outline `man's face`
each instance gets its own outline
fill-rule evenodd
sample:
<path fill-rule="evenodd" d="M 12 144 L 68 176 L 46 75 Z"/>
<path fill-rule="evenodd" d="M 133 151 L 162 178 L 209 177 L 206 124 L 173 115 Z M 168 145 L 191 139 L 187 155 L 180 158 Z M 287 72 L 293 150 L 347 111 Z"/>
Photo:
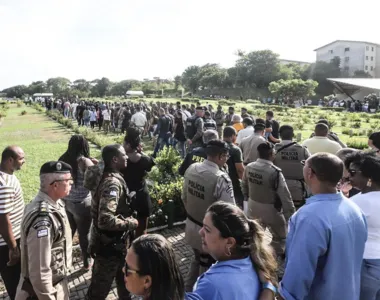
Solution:
<path fill-rule="evenodd" d="M 69 195 L 70 193 L 73 182 L 73 179 L 71 173 L 67 173 L 63 175 L 63 179 L 54 181 L 52 184 L 56 194 L 59 199 L 63 198 Z"/>
<path fill-rule="evenodd" d="M 127 163 L 128 157 L 126 153 L 124 148 L 122 147 L 120 147 L 118 156 L 114 157 L 116 158 L 115 163 L 116 161 L 116 169 L 118 170 L 122 170 L 126 168 L 127 167 Z"/>
<path fill-rule="evenodd" d="M 23 165 L 25 162 L 25 155 L 22 149 L 20 148 L 15 152 L 17 153 L 17 157 L 16 159 L 12 159 L 13 163 L 13 170 L 16 171 L 20 170 Z"/>
<path fill-rule="evenodd" d="M 234 114 L 234 110 L 232 109 L 230 109 L 229 112 L 229 114 Z"/>

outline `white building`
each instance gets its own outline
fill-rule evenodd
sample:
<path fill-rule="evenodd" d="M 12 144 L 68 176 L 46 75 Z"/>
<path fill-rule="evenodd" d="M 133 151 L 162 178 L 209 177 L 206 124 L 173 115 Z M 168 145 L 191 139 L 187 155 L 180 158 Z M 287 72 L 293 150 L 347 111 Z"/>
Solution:
<path fill-rule="evenodd" d="M 358 41 L 337 40 L 314 50 L 316 53 L 316 61 L 322 61 L 329 62 L 336 56 L 340 57 L 341 63 L 340 68 L 348 73 L 346 75 L 353 76 L 355 71 L 364 71 L 369 73 L 373 77 L 380 78 L 380 45 L 374 43 Z"/>
<path fill-rule="evenodd" d="M 312 64 L 311 62 L 307 62 L 294 60 L 280 59 L 279 60 L 280 64 L 285 65 L 292 64 L 296 64 L 302 66 L 300 67 L 307 66 L 308 66 Z"/>

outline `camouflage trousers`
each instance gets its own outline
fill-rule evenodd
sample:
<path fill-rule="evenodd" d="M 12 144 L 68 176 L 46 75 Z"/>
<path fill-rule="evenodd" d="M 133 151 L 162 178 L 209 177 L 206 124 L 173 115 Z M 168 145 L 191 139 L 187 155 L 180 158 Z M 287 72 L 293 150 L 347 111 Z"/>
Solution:
<path fill-rule="evenodd" d="M 87 297 L 85 298 L 92 300 L 102 300 L 106 299 L 109 292 L 110 292 L 113 281 L 115 279 L 117 287 L 118 299 L 125 300 L 130 300 L 130 293 L 126 290 L 124 282 L 124 275 L 122 269 L 125 264 L 125 256 L 122 255 L 118 256 L 109 256 L 105 257 L 103 256 L 97 255 L 94 260 L 91 283 L 88 290 Z"/>

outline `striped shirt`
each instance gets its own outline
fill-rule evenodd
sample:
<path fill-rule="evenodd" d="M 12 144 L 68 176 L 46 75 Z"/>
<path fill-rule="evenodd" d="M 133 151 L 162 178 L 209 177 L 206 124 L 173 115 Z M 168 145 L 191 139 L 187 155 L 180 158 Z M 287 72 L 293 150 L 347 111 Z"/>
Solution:
<path fill-rule="evenodd" d="M 12 230 L 15 240 L 20 239 L 20 231 L 21 223 L 24 211 L 24 204 L 23 195 L 20 183 L 15 175 L 10 175 L 6 173 L 0 171 L 0 214 L 9 214 L 12 226 Z M 0 234 L 0 246 L 6 245 L 6 243 Z"/>

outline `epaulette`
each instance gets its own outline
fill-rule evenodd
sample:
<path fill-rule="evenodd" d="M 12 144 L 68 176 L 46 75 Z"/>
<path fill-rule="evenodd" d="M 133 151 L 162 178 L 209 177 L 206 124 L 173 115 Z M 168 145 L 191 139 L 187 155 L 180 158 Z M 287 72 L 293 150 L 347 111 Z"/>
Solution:
<path fill-rule="evenodd" d="M 49 207 L 48 203 L 44 201 L 41 201 L 40 204 L 39 208 L 39 212 L 38 215 L 41 216 L 45 216 L 49 215 L 50 210 Z"/>
<path fill-rule="evenodd" d="M 273 164 L 270 166 L 278 172 L 282 172 L 282 169 Z"/>

